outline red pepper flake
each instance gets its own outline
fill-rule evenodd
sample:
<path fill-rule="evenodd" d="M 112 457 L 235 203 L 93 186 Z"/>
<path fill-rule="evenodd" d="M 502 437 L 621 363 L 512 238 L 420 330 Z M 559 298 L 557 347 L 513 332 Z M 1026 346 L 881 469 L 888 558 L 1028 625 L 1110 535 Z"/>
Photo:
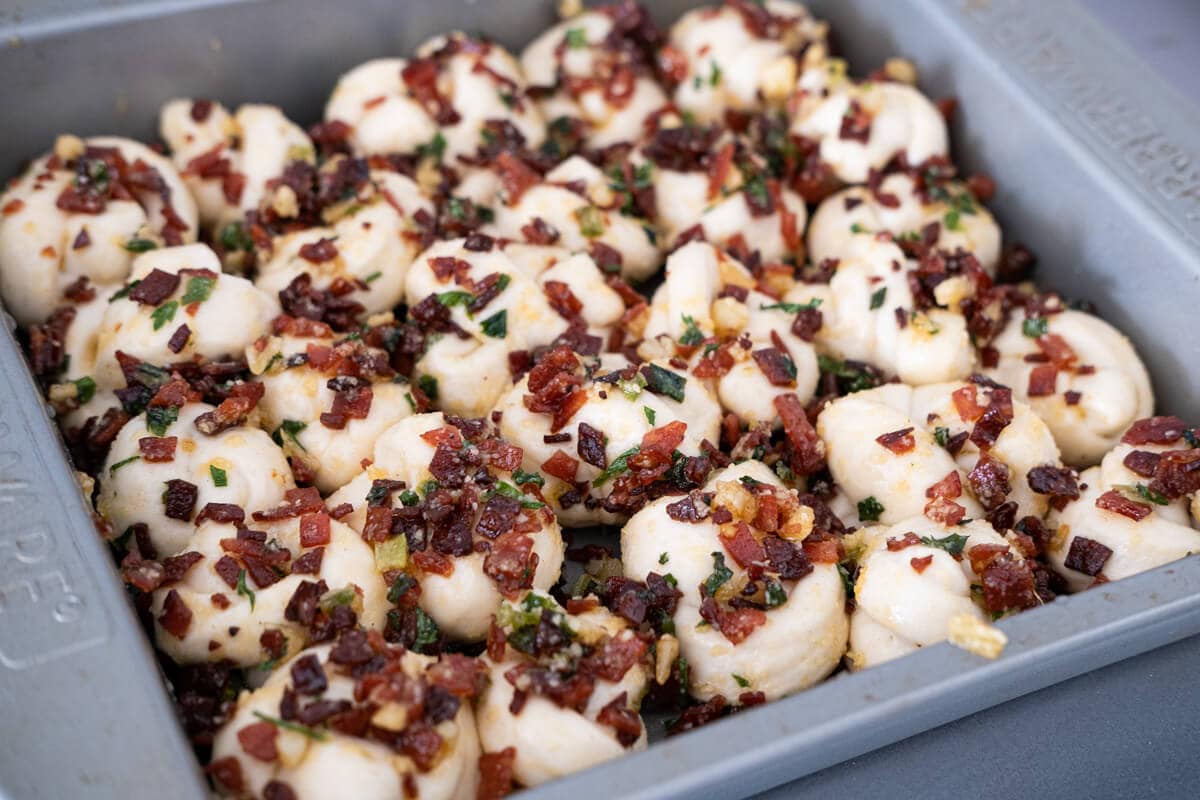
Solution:
<path fill-rule="evenodd" d="M 163 612 L 157 619 L 163 629 L 181 641 L 186 635 L 191 623 L 193 615 L 191 610 L 179 595 L 175 589 L 170 589 L 164 601 Z"/>
<path fill-rule="evenodd" d="M 128 297 L 135 302 L 146 305 L 157 306 L 173 294 L 179 286 L 180 278 L 178 274 L 168 272 L 155 268 L 149 273 L 129 292 Z"/>
<path fill-rule="evenodd" d="M 914 557 L 910 559 L 910 565 L 918 574 L 922 574 L 925 570 L 932 562 L 933 558 L 933 554 L 929 554 L 922 557 Z"/>
<path fill-rule="evenodd" d="M 1114 551 L 1097 541 L 1080 536 L 1076 536 L 1072 541 L 1063 565 L 1068 568 L 1092 577 L 1099 575 L 1105 564 Z"/>
<path fill-rule="evenodd" d="M 480 778 L 476 796 L 478 800 L 498 800 L 510 794 L 516 789 L 513 778 L 516 749 L 510 746 L 499 752 L 486 752 L 481 755 L 478 762 Z"/>
<path fill-rule="evenodd" d="M 1041 397 L 1054 395 L 1058 372 L 1058 368 L 1050 363 L 1034 367 L 1030 372 L 1027 391 L 1029 397 Z"/>
<path fill-rule="evenodd" d="M 1095 502 L 1097 508 L 1119 514 L 1135 521 L 1139 521 L 1153 513 L 1150 505 L 1131 500 L 1116 490 L 1109 490 L 1097 498 Z"/>
<path fill-rule="evenodd" d="M 1187 426 L 1182 420 L 1174 416 L 1155 416 L 1134 422 L 1120 440 L 1124 443 L 1133 445 L 1154 444 L 1171 444 L 1182 437 Z"/>
<path fill-rule="evenodd" d="M 883 434 L 877 437 L 875 441 L 888 450 L 895 454 L 900 455 L 910 452 L 915 448 L 915 439 L 913 435 L 914 427 L 909 427 Z"/>
<path fill-rule="evenodd" d="M 259 721 L 246 726 L 238 730 L 237 737 L 242 748 L 247 754 L 256 759 L 268 763 L 274 761 L 278 758 L 278 751 L 276 745 L 278 730 L 273 723 L 266 721 Z"/>
<path fill-rule="evenodd" d="M 323 237 L 314 242 L 305 244 L 299 248 L 298 255 L 303 259 L 312 263 L 323 263 L 334 259 L 339 254 L 333 238 Z"/>
<path fill-rule="evenodd" d="M 143 437 L 138 440 L 139 451 L 143 460 L 150 463 L 161 463 L 173 461 L 177 443 L 177 437 Z"/>

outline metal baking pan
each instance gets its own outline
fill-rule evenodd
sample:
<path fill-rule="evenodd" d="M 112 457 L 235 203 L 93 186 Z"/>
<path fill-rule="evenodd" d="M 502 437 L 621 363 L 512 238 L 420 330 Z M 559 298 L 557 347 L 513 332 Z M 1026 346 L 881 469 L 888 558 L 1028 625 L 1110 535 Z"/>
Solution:
<path fill-rule="evenodd" d="M 930 96 L 956 95 L 960 108 L 953 131 L 959 163 L 994 175 L 1002 189 L 992 205 L 1008 236 L 1028 243 L 1040 255 L 1039 280 L 1073 298 L 1088 300 L 1134 340 L 1154 377 L 1161 411 L 1200 417 L 1200 371 L 1186 368 L 1200 353 L 1190 331 L 1200 280 L 1200 115 L 1070 0 L 809 0 L 813 11 L 831 21 L 841 47 L 861 71 L 896 52 L 914 58 Z M 205 783 L 175 718 L 153 656 L 124 598 L 119 578 L 79 496 L 59 438 L 27 371 L 7 319 L 0 327 L 0 703 L 4 711 L 0 793 L 7 797 L 206 797 Z M 456 27 L 484 31 L 515 48 L 553 19 L 550 0 L 364 0 L 339 5 L 317 0 L 124 0 L 57 0 L 0 12 L 0 106 L 6 110 L 0 140 L 0 174 L 11 175 L 62 131 L 153 138 L 157 108 L 169 97 L 185 95 L 277 102 L 294 120 L 315 120 L 337 74 L 370 57 L 407 52 L 429 35 Z M 944 644 L 865 672 L 840 676 L 801 694 L 652 745 L 649 750 L 525 793 L 524 797 L 657 797 L 742 796 L 793 779 L 985 708 L 1200 632 L 1200 557 L 1194 557 L 1001 621 L 1010 643 L 1001 658 L 991 663 Z M 650 5 L 665 23 L 696 2 L 657 0 Z"/>

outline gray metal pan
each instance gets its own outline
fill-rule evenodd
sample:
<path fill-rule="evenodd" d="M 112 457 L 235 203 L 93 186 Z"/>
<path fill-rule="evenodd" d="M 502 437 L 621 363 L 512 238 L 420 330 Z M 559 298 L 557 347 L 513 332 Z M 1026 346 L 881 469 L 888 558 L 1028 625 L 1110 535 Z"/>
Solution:
<path fill-rule="evenodd" d="M 1186 369 L 1200 354 L 1191 330 L 1200 278 L 1200 115 L 1071 1 L 811 0 L 814 11 L 831 20 L 852 63 L 865 71 L 895 52 L 916 60 L 926 92 L 960 99 L 954 135 L 959 161 L 995 176 L 1001 188 L 994 206 L 1008 236 L 1024 241 L 1040 255 L 1039 280 L 1071 297 L 1088 300 L 1134 339 L 1153 373 L 1162 411 L 1200 417 L 1200 371 Z M 78 492 L 55 430 L 30 378 L 8 325 L 0 325 L 0 705 L 3 710 L 0 792 L 11 797 L 204 797 L 204 783 L 172 713 L 160 676 Z M 297 120 L 315 120 L 336 75 L 368 57 L 406 52 L 428 35 L 455 27 L 486 31 L 509 46 L 519 46 L 551 19 L 548 0 L 363 0 L 358 3 L 136 0 L 61 0 L 0 12 L 1 173 L 8 175 L 64 131 L 153 137 L 156 110 L 170 96 L 187 95 L 276 102 Z M 861 674 L 839 676 L 815 689 L 651 746 L 649 750 L 527 793 L 526 797 L 663 797 L 747 795 L 1118 660 L 1200 633 L 1200 558 L 1195 557 L 1002 621 L 1011 645 L 994 663 L 942 644 Z M 651 4 L 664 23 L 695 2 L 669 0 Z"/>

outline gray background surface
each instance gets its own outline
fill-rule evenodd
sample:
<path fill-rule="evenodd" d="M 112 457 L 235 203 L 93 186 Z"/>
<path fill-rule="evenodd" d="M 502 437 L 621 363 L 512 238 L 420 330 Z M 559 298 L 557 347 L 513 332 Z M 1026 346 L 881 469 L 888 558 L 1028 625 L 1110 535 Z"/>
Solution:
<path fill-rule="evenodd" d="M 1041 797 L 1062 800 L 1109 798 L 1200 798 L 1200 640 L 1198 636 L 992 708 L 759 795 L 759 800 L 779 800 L 792 797 L 893 798 Z M 1145 60 L 1191 100 L 1200 105 L 1200 0 L 1084 0 L 1085 5 Z"/>

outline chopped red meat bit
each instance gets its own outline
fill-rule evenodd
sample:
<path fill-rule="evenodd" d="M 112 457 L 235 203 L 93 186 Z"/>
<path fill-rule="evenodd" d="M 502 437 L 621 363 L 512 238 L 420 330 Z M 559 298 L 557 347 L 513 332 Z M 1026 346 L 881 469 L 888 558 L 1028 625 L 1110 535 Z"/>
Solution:
<path fill-rule="evenodd" d="M 507 203 L 511 206 L 516 204 L 527 190 L 540 182 L 541 178 L 539 174 L 519 158 L 507 151 L 503 151 L 496 156 L 494 166 L 500 177 L 502 184 L 507 196 Z"/>
<path fill-rule="evenodd" d="M 910 565 L 918 574 L 922 574 L 925 570 L 932 562 L 933 558 L 933 554 L 929 554 L 922 557 L 914 557 L 910 559 Z"/>
<path fill-rule="evenodd" d="M 677 447 L 682 443 L 688 424 L 679 420 L 674 420 L 664 426 L 652 429 L 643 435 L 640 447 L 641 453 L 652 453 L 669 459 Z"/>
<path fill-rule="evenodd" d="M 1121 442 L 1132 445 L 1155 444 L 1171 444 L 1182 437 L 1187 426 L 1182 420 L 1174 416 L 1157 416 L 1135 421 L 1122 437 Z"/>
<path fill-rule="evenodd" d="M 1160 454 L 1142 450 L 1133 450 L 1128 453 L 1123 460 L 1123 465 L 1140 476 L 1147 478 L 1154 478 L 1160 459 Z"/>
<path fill-rule="evenodd" d="M 720 535 L 720 540 L 725 549 L 739 566 L 747 568 L 754 564 L 765 564 L 766 554 L 761 543 L 756 539 L 746 522 L 738 520 L 735 531 L 733 536 Z"/>
<path fill-rule="evenodd" d="M 915 440 L 912 426 L 896 431 L 885 433 L 877 437 L 875 441 L 882 446 L 895 454 L 900 455 L 910 452 L 915 448 Z"/>
<path fill-rule="evenodd" d="M 1042 364 L 1034 367 L 1030 372 L 1027 391 L 1029 397 L 1041 397 L 1053 395 L 1055 391 L 1058 372 L 1058 368 L 1052 364 Z"/>
<path fill-rule="evenodd" d="M 796 368 L 790 357 L 783 351 L 777 347 L 761 348 L 753 352 L 752 356 L 759 369 L 773 386 L 792 387 L 796 386 Z"/>
<path fill-rule="evenodd" d="M 541 466 L 542 471 L 567 483 L 575 483 L 580 462 L 561 450 L 556 450 L 554 454 L 545 462 Z"/>
<path fill-rule="evenodd" d="M 627 707 L 627 694 L 623 691 L 601 710 L 597 716 L 597 722 L 614 728 L 618 741 L 622 747 L 629 748 L 640 738 L 642 731 L 641 719 L 638 714 Z"/>
<path fill-rule="evenodd" d="M 198 488 L 195 484 L 179 479 L 172 479 L 166 482 L 167 487 L 163 494 L 164 515 L 169 518 L 184 521 L 190 521 L 198 495 Z"/>
<path fill-rule="evenodd" d="M 585 422 L 580 422 L 578 426 L 577 448 L 580 458 L 585 462 L 603 470 L 608 466 L 608 462 L 605 447 L 605 437 L 602 432 Z"/>
<path fill-rule="evenodd" d="M 140 281 L 128 294 L 129 299 L 144 305 L 157 306 L 173 294 L 179 286 L 180 278 L 178 274 L 168 272 L 155 268 L 144 277 Z"/>
<path fill-rule="evenodd" d="M 1095 504 L 1098 508 L 1124 516 L 1135 521 L 1139 521 L 1153 513 L 1150 505 L 1134 501 L 1126 497 L 1117 490 L 1109 490 L 1096 499 Z"/>
<path fill-rule="evenodd" d="M 1077 535 L 1072 541 L 1063 565 L 1075 571 L 1094 577 L 1099 575 L 1104 565 L 1112 555 L 1113 551 L 1102 543 Z"/>
<path fill-rule="evenodd" d="M 952 399 L 960 419 L 965 422 L 973 422 L 978 419 L 985 409 L 977 403 L 977 390 L 974 384 L 961 387 L 952 393 Z"/>
<path fill-rule="evenodd" d="M 960 474 L 956 469 L 947 474 L 944 478 L 926 489 L 925 496 L 928 498 L 942 498 L 948 500 L 952 500 L 961 496 L 962 492 L 962 486 Z"/>
<path fill-rule="evenodd" d="M 729 608 L 719 604 L 711 597 L 706 597 L 701 606 L 701 616 L 725 636 L 728 641 L 735 645 L 741 644 L 760 626 L 766 623 L 766 612 L 755 608 Z"/>
<path fill-rule="evenodd" d="M 193 617 L 193 613 L 176 591 L 172 588 L 168 593 L 164 601 L 162 614 L 157 618 L 163 629 L 178 639 L 183 639 L 186 635 Z"/>
<path fill-rule="evenodd" d="M 966 510 L 963 506 L 940 497 L 936 497 L 926 504 L 923 514 L 928 518 L 947 526 L 956 525 L 965 518 Z"/>
<path fill-rule="evenodd" d="M 495 540 L 490 551 L 484 559 L 483 568 L 484 573 L 495 581 L 501 593 L 511 599 L 515 599 L 522 589 L 531 589 L 539 558 L 533 551 L 533 539 L 525 534 L 512 532 L 504 534 Z"/>
<path fill-rule="evenodd" d="M 213 761 L 207 766 L 206 771 L 217 782 L 218 786 L 231 793 L 240 794 L 244 789 L 244 780 L 240 763 L 236 756 L 227 756 Z"/>
<path fill-rule="evenodd" d="M 303 515 L 300 520 L 300 546 L 306 548 L 329 544 L 331 531 L 331 519 L 328 513 L 321 512 Z"/>
<path fill-rule="evenodd" d="M 913 532 L 906 532 L 902 538 L 889 537 L 886 542 L 886 550 L 893 552 L 897 552 L 912 546 L 921 544 L 921 537 Z"/>
<path fill-rule="evenodd" d="M 276 726 L 270 722 L 264 720 L 250 724 L 238 730 L 237 737 L 244 751 L 253 758 L 268 763 L 276 760 L 278 756 L 276 741 L 278 730 Z"/>
<path fill-rule="evenodd" d="M 480 780 L 476 796 L 478 800 L 500 800 L 515 791 L 513 772 L 516 755 L 516 748 L 508 747 L 498 752 L 485 752 L 479 758 L 479 765 Z"/>
<path fill-rule="evenodd" d="M 1074 471 L 1068 468 L 1049 465 L 1042 465 L 1032 468 L 1027 474 L 1027 480 L 1032 491 L 1039 494 L 1049 495 L 1055 500 L 1074 500 L 1080 497 L 1077 477 Z"/>
<path fill-rule="evenodd" d="M 977 498 L 986 510 L 991 510 L 1004 503 L 1011 490 L 1009 479 L 1009 470 L 1006 465 L 984 452 L 980 457 L 977 463 L 968 475 L 968 479 Z"/>
<path fill-rule="evenodd" d="M 1177 499 L 1193 493 L 1200 492 L 1200 449 L 1166 451 L 1161 454 L 1155 469 L 1155 475 L 1148 488 L 1159 493 L 1169 499 Z"/>
<path fill-rule="evenodd" d="M 177 437 L 154 437 L 143 437 L 138 440 L 139 450 L 144 461 L 152 463 L 160 463 L 173 461 L 178 440 Z"/>
<path fill-rule="evenodd" d="M 799 475 L 810 475 L 824 467 L 825 455 L 824 446 L 808 418 L 803 405 L 794 393 L 775 396 L 773 403 L 781 418 L 789 447 L 789 466 Z"/>
<path fill-rule="evenodd" d="M 1036 343 L 1042 354 L 1054 365 L 1060 368 L 1068 368 L 1078 359 L 1070 345 L 1060 336 L 1051 332 L 1038 337 Z"/>

